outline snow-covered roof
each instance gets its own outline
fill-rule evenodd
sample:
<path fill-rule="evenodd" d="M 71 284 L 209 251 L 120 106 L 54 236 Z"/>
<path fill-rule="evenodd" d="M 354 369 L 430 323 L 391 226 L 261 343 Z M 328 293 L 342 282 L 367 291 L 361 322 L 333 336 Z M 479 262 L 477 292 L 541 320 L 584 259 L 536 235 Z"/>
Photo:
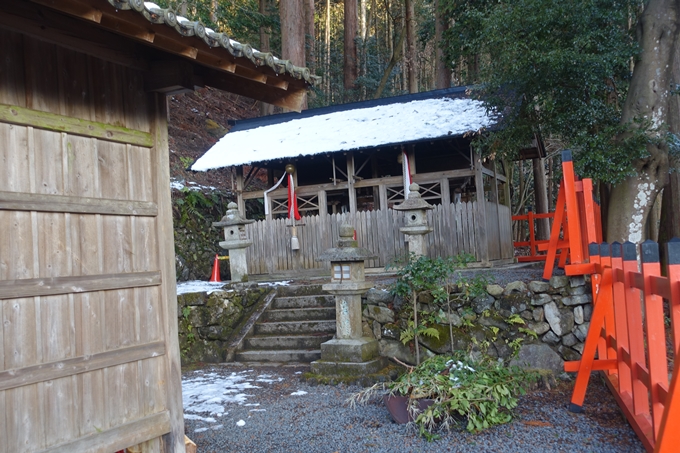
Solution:
<path fill-rule="evenodd" d="M 398 102 L 363 108 L 357 108 L 310 116 L 244 130 L 233 131 L 227 134 L 193 164 L 192 170 L 201 171 L 217 168 L 340 151 L 359 149 L 461 135 L 489 127 L 495 123 L 494 118 L 488 115 L 485 107 L 480 101 L 464 98 L 437 97 L 433 98 Z"/>

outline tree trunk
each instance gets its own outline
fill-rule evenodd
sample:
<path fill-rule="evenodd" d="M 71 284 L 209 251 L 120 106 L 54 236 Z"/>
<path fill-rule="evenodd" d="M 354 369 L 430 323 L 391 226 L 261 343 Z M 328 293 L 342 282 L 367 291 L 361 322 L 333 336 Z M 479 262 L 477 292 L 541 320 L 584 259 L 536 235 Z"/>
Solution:
<path fill-rule="evenodd" d="M 305 42 L 304 17 L 304 11 L 303 0 L 280 0 L 280 7 L 281 37 L 282 47 L 281 52 L 282 58 L 288 60 L 295 65 L 304 67 L 306 65 L 305 58 Z M 302 107 L 304 110 L 307 106 L 306 99 Z"/>
<path fill-rule="evenodd" d="M 344 69 L 343 73 L 344 77 L 344 89 L 351 90 L 355 88 L 356 80 L 358 76 L 357 55 L 357 51 L 355 38 L 357 37 L 357 0 L 344 0 Z"/>
<path fill-rule="evenodd" d="M 444 59 L 444 52 L 440 44 L 443 42 L 443 35 L 448 27 L 448 23 L 442 19 L 441 8 L 442 0 L 435 0 L 435 74 L 435 89 L 444 89 L 450 87 L 451 79 L 451 71 L 450 67 Z"/>
<path fill-rule="evenodd" d="M 534 212 L 538 214 L 548 213 L 548 198 L 546 180 L 544 158 L 533 158 L 534 191 L 535 207 Z M 550 231 L 549 218 L 535 220 L 537 228 L 537 234 L 536 238 L 539 240 L 548 240 L 550 236 Z"/>
<path fill-rule="evenodd" d="M 394 46 L 394 51 L 392 55 L 391 59 L 382 77 L 378 87 L 374 96 L 374 99 L 379 99 L 381 96 L 387 84 L 389 77 L 397 62 L 401 59 L 403 44 L 405 37 L 405 30 L 406 29 L 402 28 L 399 38 L 398 42 Z"/>
<path fill-rule="evenodd" d="M 677 44 L 678 32 L 678 14 L 680 10 L 680 0 L 650 0 L 641 16 L 638 24 L 641 52 L 640 60 L 636 63 L 627 98 L 623 109 L 622 124 L 631 124 L 635 118 L 651 122 L 653 128 L 660 128 L 651 132 L 653 141 L 645 147 L 650 156 L 634 163 L 634 174 L 612 188 L 606 238 L 609 242 L 618 241 L 630 241 L 634 243 L 640 243 L 644 240 L 643 229 L 658 193 L 665 185 L 668 178 L 669 165 L 668 146 L 663 137 L 662 126 L 668 122 L 671 75 L 671 66 Z"/>
<path fill-rule="evenodd" d="M 326 92 L 329 98 L 331 98 L 331 52 L 330 29 L 331 25 L 330 16 L 330 12 L 331 4 L 330 0 L 326 0 L 326 12 L 325 25 L 324 38 L 326 65 L 325 70 L 326 88 Z"/>
<path fill-rule="evenodd" d="M 315 42 L 315 28 L 314 24 L 315 8 L 314 0 L 304 0 L 305 28 L 305 37 L 306 43 L 305 47 L 306 53 L 306 66 L 313 72 L 315 68 L 316 61 Z"/>
<path fill-rule="evenodd" d="M 270 52 L 270 35 L 271 31 L 268 27 L 264 26 L 260 26 L 259 30 L 260 40 L 260 50 L 263 52 Z M 273 114 L 273 105 L 264 102 L 260 102 L 260 112 L 261 116 L 265 116 Z M 268 16 L 268 0 L 259 0 L 259 11 L 264 17 Z"/>
<path fill-rule="evenodd" d="M 415 11 L 414 0 L 405 0 L 405 15 L 406 37 L 405 59 L 408 81 L 408 91 L 411 93 L 418 93 L 418 86 L 416 60 L 416 44 L 415 21 Z"/>

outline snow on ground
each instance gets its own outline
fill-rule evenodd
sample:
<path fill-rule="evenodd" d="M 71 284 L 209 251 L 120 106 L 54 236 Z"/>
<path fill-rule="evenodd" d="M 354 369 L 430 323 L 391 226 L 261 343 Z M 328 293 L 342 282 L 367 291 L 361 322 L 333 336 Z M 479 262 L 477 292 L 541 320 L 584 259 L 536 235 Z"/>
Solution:
<path fill-rule="evenodd" d="M 204 171 L 210 169 L 284 158 L 371 147 L 431 138 L 460 135 L 491 126 L 496 121 L 486 113 L 486 108 L 479 100 L 439 98 L 422 100 L 341 111 L 228 133 L 190 167 L 195 171 Z"/>
<path fill-rule="evenodd" d="M 219 189 L 213 186 L 203 186 L 198 184 L 194 182 L 189 182 L 185 184 L 185 180 L 179 181 L 171 179 L 170 185 L 171 189 L 180 190 L 186 189 L 190 190 L 199 191 L 215 191 Z"/>
<path fill-rule="evenodd" d="M 177 295 L 188 293 L 194 293 L 205 292 L 209 294 L 213 292 L 221 289 L 225 286 L 224 282 L 191 281 L 190 281 L 186 282 L 177 283 Z"/>
<path fill-rule="evenodd" d="M 205 292 L 209 294 L 215 291 L 220 290 L 224 287 L 227 282 L 190 281 L 185 282 L 177 282 L 177 295 L 188 293 L 192 293 Z M 257 284 L 260 286 L 289 286 L 292 281 L 285 281 L 263 282 Z M 232 289 L 227 291 L 233 291 Z"/>

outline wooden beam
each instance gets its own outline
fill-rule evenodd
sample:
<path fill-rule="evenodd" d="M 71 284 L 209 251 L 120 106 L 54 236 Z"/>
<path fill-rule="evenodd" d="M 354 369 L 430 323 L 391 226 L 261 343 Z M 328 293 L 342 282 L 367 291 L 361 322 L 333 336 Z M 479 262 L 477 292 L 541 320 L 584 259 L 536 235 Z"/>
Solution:
<path fill-rule="evenodd" d="M 111 274 L 42 278 L 6 280 L 0 281 L 0 299 L 11 299 L 79 293 L 154 286 L 161 285 L 161 275 L 159 271 Z"/>
<path fill-rule="evenodd" d="M 60 0 L 59 9 L 64 12 L 73 16 L 79 17 L 79 18 L 97 23 L 100 23 L 103 14 L 101 10 L 93 6 L 67 0 Z M 54 0 L 32 0 L 33 2 L 50 7 L 53 7 Z"/>
<path fill-rule="evenodd" d="M 132 362 L 161 356 L 165 354 L 165 344 L 161 341 L 117 349 L 94 354 L 60 360 L 18 369 L 8 370 L 0 372 L 0 391 L 52 380 L 105 368 L 112 367 Z"/>
<path fill-rule="evenodd" d="M 155 92 L 163 93 L 167 95 L 193 91 L 195 85 L 193 69 L 193 65 L 186 61 L 157 61 L 151 63 L 151 69 L 145 73 L 144 84 L 145 90 Z"/>
<path fill-rule="evenodd" d="M 119 200 L 65 196 L 60 195 L 7 192 L 2 191 L 0 195 L 0 210 L 51 212 L 58 212 L 82 214 L 91 214 L 137 216 L 148 216 L 155 217 L 158 213 L 157 205 L 152 202 Z"/>
<path fill-rule="evenodd" d="M 76 135 L 149 148 L 153 144 L 150 133 L 107 124 L 91 121 L 15 106 L 0 104 L 0 122 L 4 122 L 14 124 Z"/>
<path fill-rule="evenodd" d="M 148 61 L 140 54 L 139 47 L 131 41 L 120 39 L 115 35 L 98 27 L 53 11 L 31 3 L 22 1 L 0 2 L 0 27 L 30 36 L 45 42 L 54 43 L 69 49 L 129 67 L 144 70 L 148 69 Z"/>
<path fill-rule="evenodd" d="M 165 410 L 106 430 L 99 430 L 95 433 L 55 446 L 36 452 L 37 453 L 101 453 L 118 451 L 161 436 L 169 432 L 171 428 L 169 411 Z"/>

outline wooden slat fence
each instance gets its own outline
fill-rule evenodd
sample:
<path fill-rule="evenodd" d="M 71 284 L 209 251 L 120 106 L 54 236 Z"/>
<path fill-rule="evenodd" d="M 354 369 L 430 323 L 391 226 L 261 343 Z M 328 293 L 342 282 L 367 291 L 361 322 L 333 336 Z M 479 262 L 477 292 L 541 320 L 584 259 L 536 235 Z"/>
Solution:
<path fill-rule="evenodd" d="M 399 230 L 404 224 L 404 214 L 390 209 L 389 210 L 365 211 L 353 215 L 348 213 L 307 216 L 296 226 L 300 247 L 299 252 L 293 253 L 290 247 L 291 223 L 289 219 L 261 220 L 246 226 L 247 234 L 253 241 L 253 245 L 247 249 L 248 271 L 252 275 L 308 269 L 328 268 L 328 264 L 316 261 L 321 252 L 337 245 L 339 224 L 346 223 L 354 225 L 359 245 L 372 251 L 379 258 L 366 261 L 367 269 L 384 267 L 406 251 L 405 237 Z M 433 227 L 433 232 L 427 235 L 429 254 L 433 257 L 448 257 L 464 252 L 474 255 L 479 261 L 476 228 L 477 202 L 469 202 L 435 206 L 427 215 L 429 225 Z M 513 253 L 511 231 L 510 209 L 506 206 L 486 202 L 486 209 L 489 250 L 489 259 L 494 260 L 511 258 Z"/>

